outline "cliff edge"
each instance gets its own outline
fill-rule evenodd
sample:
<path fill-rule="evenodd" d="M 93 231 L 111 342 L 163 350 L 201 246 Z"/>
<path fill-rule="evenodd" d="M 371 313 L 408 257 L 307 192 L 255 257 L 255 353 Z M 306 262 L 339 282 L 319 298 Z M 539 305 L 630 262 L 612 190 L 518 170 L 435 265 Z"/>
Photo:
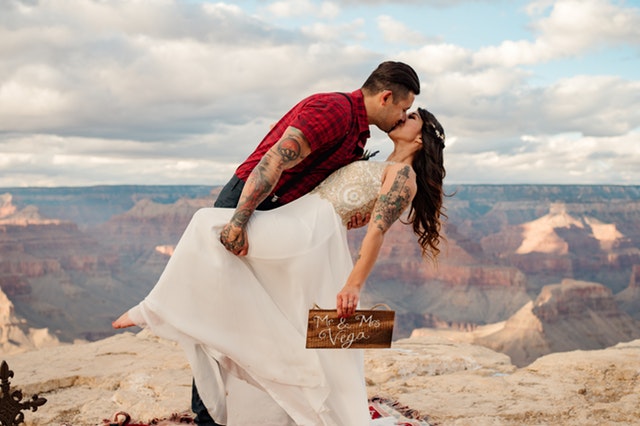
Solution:
<path fill-rule="evenodd" d="M 431 423 L 439 425 L 528 425 L 557 424 L 576 426 L 607 424 L 632 425 L 640 420 L 640 374 L 637 361 L 640 357 L 640 339 L 597 351 L 576 351 L 544 356 L 525 368 L 515 368 L 507 356 L 482 347 L 435 337 L 421 337 L 396 341 L 392 349 L 366 350 L 365 371 L 369 395 L 393 399 L 429 417 Z M 25 413 L 25 425 L 96 425 L 120 410 L 128 411 L 133 418 L 145 421 L 188 410 L 191 396 L 191 373 L 181 350 L 175 344 L 153 337 L 144 331 L 137 334 L 126 332 L 100 341 L 53 347 L 7 356 L 6 360 L 15 374 L 11 383 L 26 395 L 38 394 L 49 401 L 37 411 Z"/>

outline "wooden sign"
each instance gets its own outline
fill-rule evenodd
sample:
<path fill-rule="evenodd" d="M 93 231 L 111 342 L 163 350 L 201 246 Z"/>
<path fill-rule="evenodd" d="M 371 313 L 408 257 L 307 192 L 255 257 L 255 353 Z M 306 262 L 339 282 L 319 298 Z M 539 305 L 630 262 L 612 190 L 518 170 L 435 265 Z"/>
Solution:
<path fill-rule="evenodd" d="M 307 348 L 341 349 L 389 348 L 391 344 L 395 313 L 387 305 L 379 304 L 368 310 L 356 310 L 355 314 L 347 318 L 339 318 L 336 310 L 314 309 L 309 310 L 306 345 Z M 374 310 L 380 306 L 384 306 L 388 310 Z"/>

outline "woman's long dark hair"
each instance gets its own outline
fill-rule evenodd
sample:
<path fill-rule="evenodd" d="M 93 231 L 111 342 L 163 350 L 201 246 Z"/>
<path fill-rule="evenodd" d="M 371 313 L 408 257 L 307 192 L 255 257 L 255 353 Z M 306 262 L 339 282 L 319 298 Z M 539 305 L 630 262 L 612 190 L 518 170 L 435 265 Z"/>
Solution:
<path fill-rule="evenodd" d="M 416 174 L 417 186 L 417 191 L 409 210 L 407 223 L 411 225 L 421 247 L 423 256 L 435 260 L 440 252 L 439 243 L 444 238 L 440 235 L 441 227 L 441 217 L 445 217 L 443 205 L 444 192 L 443 187 L 443 181 L 446 174 L 443 162 L 443 151 L 445 144 L 445 134 L 443 128 L 433 114 L 423 108 L 417 108 L 423 122 L 422 133 L 422 149 L 416 153 L 412 163 L 413 168 Z"/>

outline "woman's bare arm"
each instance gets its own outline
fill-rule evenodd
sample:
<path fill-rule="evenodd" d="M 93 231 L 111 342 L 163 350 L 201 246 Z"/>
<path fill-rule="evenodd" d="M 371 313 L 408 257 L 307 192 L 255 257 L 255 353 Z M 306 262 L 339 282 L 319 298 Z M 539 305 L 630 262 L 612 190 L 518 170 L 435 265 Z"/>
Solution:
<path fill-rule="evenodd" d="M 403 164 L 394 164 L 389 166 L 383 178 L 382 186 L 377 200 L 374 206 L 366 233 L 362 241 L 357 259 L 344 287 L 337 295 L 337 310 L 339 315 L 344 316 L 353 315 L 360 297 L 360 293 L 377 259 L 385 234 L 391 226 L 401 215 L 410 204 L 416 192 L 415 174 L 409 165 Z"/>

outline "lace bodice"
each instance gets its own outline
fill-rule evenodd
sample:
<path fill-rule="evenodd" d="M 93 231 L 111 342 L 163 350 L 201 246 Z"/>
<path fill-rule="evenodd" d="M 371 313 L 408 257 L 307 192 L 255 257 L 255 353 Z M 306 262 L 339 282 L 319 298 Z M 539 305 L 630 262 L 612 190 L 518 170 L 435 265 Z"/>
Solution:
<path fill-rule="evenodd" d="M 350 221 L 352 216 L 358 212 L 364 215 L 371 212 L 377 198 L 382 183 L 382 174 L 388 163 L 375 161 L 356 161 L 334 172 L 312 191 L 331 202 L 345 225 Z"/>

